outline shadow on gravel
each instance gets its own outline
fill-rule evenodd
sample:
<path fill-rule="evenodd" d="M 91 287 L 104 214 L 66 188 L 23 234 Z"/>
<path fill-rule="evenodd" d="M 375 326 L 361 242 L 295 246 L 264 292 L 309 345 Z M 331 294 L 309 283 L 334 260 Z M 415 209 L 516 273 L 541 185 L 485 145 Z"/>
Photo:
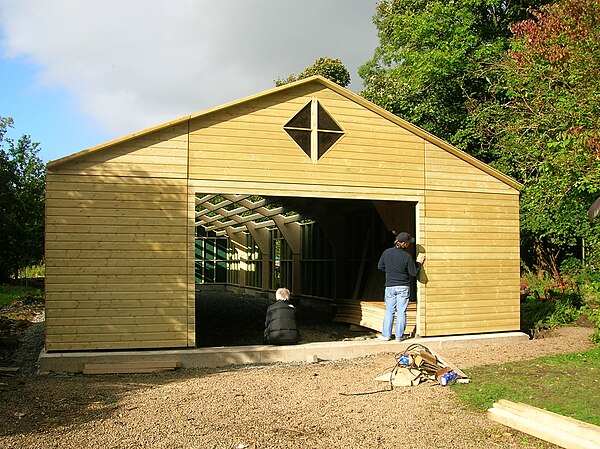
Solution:
<path fill-rule="evenodd" d="M 129 411 L 120 404 L 123 397 L 140 391 L 155 389 L 165 385 L 208 376 L 217 376 L 221 373 L 241 369 L 248 369 L 248 366 L 231 366 L 220 368 L 192 369 L 152 374 L 118 375 L 99 375 L 65 374 L 34 375 L 36 359 L 43 344 L 44 333 L 43 322 L 33 326 L 23 353 L 19 355 L 27 366 L 27 375 L 23 377 L 0 377 L 0 436 L 8 436 L 23 433 L 46 433 L 58 428 L 77 426 L 89 422 L 108 420 L 125 423 L 125 416 Z M 256 344 L 263 344 L 264 321 L 266 310 L 271 301 L 264 298 L 225 292 L 199 294 L 196 303 L 197 336 L 198 346 L 232 346 Z M 298 318 L 302 343 L 325 341 L 357 340 L 372 338 L 377 334 L 369 329 L 352 330 L 348 324 L 332 322 L 334 315 L 298 307 Z"/>
<path fill-rule="evenodd" d="M 222 372 L 245 368 L 228 366 L 226 370 L 216 368 L 181 370 L 170 372 L 147 374 L 110 375 L 56 374 L 21 377 L 0 378 L 0 436 L 7 436 L 25 433 L 46 433 L 58 428 L 75 427 L 86 422 L 100 422 L 106 420 L 120 422 L 125 420 L 124 416 L 131 410 L 120 405 L 121 398 L 145 390 L 150 390 L 173 383 L 185 382 L 186 380 L 209 376 L 217 376 Z"/>

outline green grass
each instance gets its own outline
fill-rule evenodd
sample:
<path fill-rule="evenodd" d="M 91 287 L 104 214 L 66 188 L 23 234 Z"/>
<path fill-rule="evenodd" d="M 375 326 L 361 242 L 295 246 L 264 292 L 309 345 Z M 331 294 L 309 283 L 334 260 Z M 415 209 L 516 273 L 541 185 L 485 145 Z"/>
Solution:
<path fill-rule="evenodd" d="M 585 352 L 542 357 L 532 360 L 507 364 L 476 367 L 466 371 L 471 380 L 470 384 L 456 384 L 454 390 L 463 401 L 472 408 L 483 411 L 492 406 L 493 402 L 502 399 L 524 403 L 596 425 L 600 425 L 600 364 L 600 347 Z"/>
<path fill-rule="evenodd" d="M 19 270 L 19 278 L 41 278 L 45 276 L 45 265 L 33 265 Z"/>
<path fill-rule="evenodd" d="M 33 297 L 41 297 L 43 294 L 42 289 L 33 287 L 20 286 L 6 285 L 0 285 L 0 307 L 5 305 L 16 300 L 21 300 Z"/>

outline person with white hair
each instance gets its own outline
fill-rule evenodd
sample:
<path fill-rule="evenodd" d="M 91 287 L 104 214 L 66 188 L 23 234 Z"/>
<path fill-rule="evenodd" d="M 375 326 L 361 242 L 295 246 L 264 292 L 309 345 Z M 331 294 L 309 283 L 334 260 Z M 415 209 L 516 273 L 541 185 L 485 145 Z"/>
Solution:
<path fill-rule="evenodd" d="M 298 343 L 299 339 L 299 333 L 296 320 L 296 309 L 290 301 L 290 291 L 286 288 L 279 288 L 276 292 L 276 302 L 267 308 L 265 325 L 264 338 L 266 343 L 277 345 L 294 344 Z"/>

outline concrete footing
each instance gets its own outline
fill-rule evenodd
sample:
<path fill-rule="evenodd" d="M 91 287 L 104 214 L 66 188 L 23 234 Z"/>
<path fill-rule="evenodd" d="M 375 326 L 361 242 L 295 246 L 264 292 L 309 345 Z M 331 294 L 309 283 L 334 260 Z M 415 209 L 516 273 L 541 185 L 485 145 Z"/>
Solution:
<path fill-rule="evenodd" d="M 447 348 L 472 347 L 487 345 L 501 345 L 524 342 L 529 339 L 526 334 L 519 332 L 506 332 L 461 336 L 414 338 L 399 343 L 394 341 L 385 342 L 377 339 L 311 343 L 286 346 L 254 345 L 248 346 L 196 348 L 190 349 L 115 351 L 105 352 L 56 352 L 48 353 L 43 350 L 39 358 L 39 372 L 82 372 L 85 364 L 90 364 L 165 361 L 178 362 L 182 368 L 194 368 L 221 367 L 230 365 L 263 364 L 279 362 L 298 362 L 313 363 L 318 361 L 348 359 L 385 352 L 400 352 L 410 345 L 416 343 L 424 345 L 434 350 Z"/>

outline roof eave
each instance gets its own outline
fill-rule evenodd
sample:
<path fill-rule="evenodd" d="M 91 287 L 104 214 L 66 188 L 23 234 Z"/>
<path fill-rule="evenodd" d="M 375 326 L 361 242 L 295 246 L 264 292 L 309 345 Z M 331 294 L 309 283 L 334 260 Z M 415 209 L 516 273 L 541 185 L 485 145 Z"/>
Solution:
<path fill-rule="evenodd" d="M 304 84 L 316 80 L 326 80 L 319 76 L 315 76 L 297 81 L 281 86 L 276 87 L 269 90 L 211 108 L 202 111 L 191 115 L 187 115 L 177 119 L 149 128 L 101 144 L 48 162 L 46 167 L 52 168 L 101 150 L 127 141 L 136 138 L 180 124 L 186 121 L 216 112 L 282 91 L 290 89 L 300 84 Z M 328 87 L 329 82 L 325 83 Z"/>
<path fill-rule="evenodd" d="M 524 186 L 511 177 L 497 170 L 467 153 L 455 147 L 449 143 L 437 137 L 423 129 L 401 118 L 358 95 L 322 77 L 318 77 L 322 81 L 326 83 L 328 87 L 345 97 L 357 103 L 379 115 L 387 119 L 433 144 L 440 147 L 477 168 L 478 168 L 515 189 L 519 190 Z"/>

